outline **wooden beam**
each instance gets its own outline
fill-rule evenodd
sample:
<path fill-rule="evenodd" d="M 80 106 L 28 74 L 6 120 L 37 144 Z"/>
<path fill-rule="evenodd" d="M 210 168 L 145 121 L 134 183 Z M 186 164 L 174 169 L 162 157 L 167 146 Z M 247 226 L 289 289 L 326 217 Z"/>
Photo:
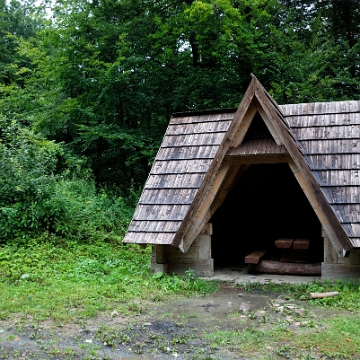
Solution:
<path fill-rule="evenodd" d="M 237 138 L 237 134 L 241 131 L 241 124 L 245 116 L 253 117 L 256 111 L 254 108 L 253 103 L 256 79 L 253 78 L 243 98 L 231 124 L 228 130 L 202 183 L 179 229 L 172 242 L 172 246 L 177 247 L 182 251 L 186 252 L 196 238 L 202 227 L 209 219 L 206 219 L 207 213 L 206 205 L 210 207 L 211 201 L 208 200 L 214 195 L 213 185 L 218 176 L 219 170 L 225 156 L 230 146 L 234 146 L 233 140 Z M 200 219 L 196 217 L 200 215 Z"/>
<path fill-rule="evenodd" d="M 289 154 L 267 154 L 247 155 L 230 155 L 230 154 L 225 156 L 228 160 L 243 164 L 268 164 L 287 163 L 291 158 Z"/>
<path fill-rule="evenodd" d="M 167 246 L 165 245 L 155 245 L 156 257 L 156 263 L 159 264 L 163 264 L 167 263 Z"/>
<path fill-rule="evenodd" d="M 277 145 L 283 145 L 283 144 L 282 140 L 274 126 L 266 114 L 266 113 L 261 106 L 260 104 L 259 106 L 258 104 L 257 109 L 259 113 L 266 125 L 274 139 Z"/>
<path fill-rule="evenodd" d="M 217 209 L 221 206 L 227 195 L 235 184 L 237 183 L 240 178 L 246 171 L 250 167 L 247 165 L 240 164 L 231 165 L 226 177 L 221 185 L 221 186 L 216 197 L 212 203 L 209 212 L 210 212 L 209 216 L 212 217 L 215 213 Z"/>
<path fill-rule="evenodd" d="M 320 203 L 321 191 L 313 193 L 315 192 L 313 190 L 305 180 L 301 173 L 293 161 L 289 161 L 289 165 L 294 175 L 307 198 L 311 205 L 319 220 L 327 234 L 333 246 L 338 254 L 342 257 L 344 256 L 343 252 L 343 248 L 336 239 L 337 239 L 337 235 L 333 229 L 333 225 L 330 219 L 334 219 L 332 221 L 338 222 L 338 220 L 332 218 L 336 215 L 334 213 L 333 216 L 328 216 L 332 214 L 326 214 L 322 211 L 322 207 Z"/>
<path fill-rule="evenodd" d="M 259 82 L 255 83 L 255 96 L 259 103 L 262 110 L 262 116 L 270 120 L 283 145 L 285 146 L 291 157 L 294 165 L 292 169 L 294 173 L 316 213 L 324 227 L 332 243 L 337 249 L 338 253 L 343 256 L 349 253 L 353 246 L 329 204 L 319 185 L 313 175 L 303 156 L 300 152 L 293 138 L 285 124 L 274 101 L 269 99 L 269 96 Z"/>
<path fill-rule="evenodd" d="M 267 273 L 271 274 L 294 275 L 306 275 L 321 276 L 321 263 L 311 263 L 307 264 L 301 263 L 288 263 L 269 260 L 262 260 L 256 265 L 249 267 L 249 272 L 254 273 Z"/>
<path fill-rule="evenodd" d="M 210 207 L 216 196 L 225 178 L 230 167 L 229 163 L 225 162 L 220 168 L 214 180 L 211 185 L 208 189 L 206 196 L 203 197 L 201 204 L 198 208 L 196 212 L 192 214 L 192 225 L 184 237 L 182 243 L 179 247 L 181 251 L 186 252 L 194 241 L 210 218 L 209 211 Z"/>

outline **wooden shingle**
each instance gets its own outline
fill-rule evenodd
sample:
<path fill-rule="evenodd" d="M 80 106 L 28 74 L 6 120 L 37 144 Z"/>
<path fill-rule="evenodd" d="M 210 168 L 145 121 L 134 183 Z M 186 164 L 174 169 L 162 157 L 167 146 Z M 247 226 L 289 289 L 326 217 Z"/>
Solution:
<path fill-rule="evenodd" d="M 336 101 L 338 102 L 288 105 L 280 106 L 286 120 L 291 130 L 299 144 L 300 148 L 329 203 L 355 248 L 359 246 L 360 232 L 360 153 L 360 101 Z"/>
<path fill-rule="evenodd" d="M 160 244 L 171 244 L 196 195 L 215 156 L 233 117 L 234 111 L 230 110 L 222 113 L 196 114 L 191 113 L 172 116 L 168 127 L 146 183 L 124 241 L 129 243 Z"/>
<path fill-rule="evenodd" d="M 256 158 L 266 162 L 269 158 L 276 161 L 289 163 L 302 186 L 306 188 L 308 198 L 334 246 L 347 251 L 354 247 L 360 247 L 360 101 L 346 101 L 300 104 L 278 105 L 254 77 L 238 109 L 177 114 L 172 117 L 149 175 L 124 241 L 128 243 L 158 244 L 172 245 L 186 251 L 199 233 L 209 217 L 222 199 L 216 198 L 217 194 L 227 194 L 223 190 L 231 187 L 229 181 L 235 178 L 241 164 L 236 164 L 237 159 L 242 159 L 243 164 L 248 164 Z M 257 111 L 259 112 L 272 138 L 250 139 L 244 141 L 246 133 Z"/>

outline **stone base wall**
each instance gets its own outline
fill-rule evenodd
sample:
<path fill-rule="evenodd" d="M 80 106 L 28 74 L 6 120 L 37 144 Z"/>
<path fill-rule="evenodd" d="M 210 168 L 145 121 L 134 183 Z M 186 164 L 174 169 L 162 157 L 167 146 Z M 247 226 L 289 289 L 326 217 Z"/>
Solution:
<path fill-rule="evenodd" d="M 179 250 L 171 246 L 153 245 L 153 251 L 151 259 L 151 270 L 155 272 L 160 271 L 164 272 L 182 274 L 191 268 L 195 273 L 198 276 L 212 277 L 214 273 L 214 261 L 211 257 L 211 242 L 212 228 L 211 224 L 207 224 L 190 248 L 187 253 L 183 253 Z"/>
<path fill-rule="evenodd" d="M 348 257 L 342 257 L 338 255 L 333 246 L 325 231 L 323 231 L 322 235 L 324 239 L 324 261 L 321 265 L 322 279 L 333 279 L 331 280 L 340 279 L 349 280 L 360 281 L 360 249 L 351 250 Z"/>

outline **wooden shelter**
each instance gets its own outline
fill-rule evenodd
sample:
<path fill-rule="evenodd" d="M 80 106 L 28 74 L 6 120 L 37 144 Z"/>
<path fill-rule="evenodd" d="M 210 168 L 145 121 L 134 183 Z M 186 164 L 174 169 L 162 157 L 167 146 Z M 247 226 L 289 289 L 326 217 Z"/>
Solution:
<path fill-rule="evenodd" d="M 124 240 L 125 243 L 151 244 L 153 248 L 151 266 L 154 271 L 183 272 L 192 267 L 198 275 L 211 276 L 215 266 L 234 266 L 249 263 L 252 271 L 276 271 L 271 267 L 280 265 L 282 273 L 308 273 L 305 269 L 317 264 L 323 278 L 360 278 L 360 101 L 344 101 L 321 103 L 278 105 L 266 91 L 254 76 L 238 109 L 173 114 Z"/>

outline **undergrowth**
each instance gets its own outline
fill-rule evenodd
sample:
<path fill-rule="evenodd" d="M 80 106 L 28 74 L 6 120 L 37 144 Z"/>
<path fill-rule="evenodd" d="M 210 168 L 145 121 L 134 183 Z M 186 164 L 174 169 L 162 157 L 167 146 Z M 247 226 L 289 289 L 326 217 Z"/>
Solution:
<path fill-rule="evenodd" d="M 32 316 L 39 319 L 50 318 L 61 321 L 70 321 L 77 317 L 87 317 L 97 315 L 98 311 L 111 310 L 121 313 L 136 313 L 141 312 L 135 302 L 142 300 L 159 301 L 175 294 L 189 295 L 205 293 L 216 290 L 215 285 L 194 277 L 191 271 L 183 276 L 160 274 L 152 274 L 149 268 L 150 248 L 144 248 L 134 245 L 122 245 L 119 238 L 113 238 L 91 244 L 66 241 L 53 237 L 52 241 L 46 241 L 42 238 L 33 240 L 26 245 L 3 245 L 0 249 L 0 318 L 5 318 L 15 313 Z"/>

